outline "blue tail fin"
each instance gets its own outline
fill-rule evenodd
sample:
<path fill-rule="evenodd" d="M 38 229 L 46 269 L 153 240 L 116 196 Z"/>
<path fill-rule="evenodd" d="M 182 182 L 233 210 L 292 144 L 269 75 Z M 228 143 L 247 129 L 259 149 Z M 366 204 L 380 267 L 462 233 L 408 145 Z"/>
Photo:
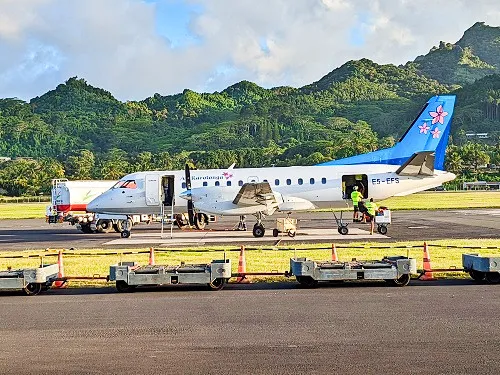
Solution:
<path fill-rule="evenodd" d="M 415 120 L 402 137 L 393 147 L 355 156 L 323 163 L 318 165 L 345 165 L 368 164 L 381 164 L 402 165 L 410 157 L 417 152 L 428 151 L 435 151 L 435 158 L 434 169 L 444 170 L 444 159 L 449 136 L 456 97 L 453 95 L 433 96 L 424 107 Z"/>

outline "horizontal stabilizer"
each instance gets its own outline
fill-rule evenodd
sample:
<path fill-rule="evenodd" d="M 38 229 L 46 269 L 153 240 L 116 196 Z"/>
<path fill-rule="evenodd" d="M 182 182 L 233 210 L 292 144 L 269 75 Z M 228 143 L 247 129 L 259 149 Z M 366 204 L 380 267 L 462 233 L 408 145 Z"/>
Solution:
<path fill-rule="evenodd" d="M 424 151 L 413 154 L 396 172 L 397 174 L 403 176 L 432 176 L 434 173 L 435 151 Z"/>

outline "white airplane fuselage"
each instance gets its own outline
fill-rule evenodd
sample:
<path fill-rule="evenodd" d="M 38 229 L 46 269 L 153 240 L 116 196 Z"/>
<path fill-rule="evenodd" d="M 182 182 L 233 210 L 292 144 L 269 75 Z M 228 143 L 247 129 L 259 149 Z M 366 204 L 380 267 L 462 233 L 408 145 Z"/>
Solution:
<path fill-rule="evenodd" d="M 376 202 L 393 196 L 403 196 L 438 186 L 455 178 L 453 173 L 435 170 L 433 176 L 402 176 L 395 173 L 399 166 L 383 164 L 363 164 L 361 165 L 307 166 L 195 170 L 191 170 L 191 188 L 190 195 L 196 211 L 218 215 L 248 215 L 257 213 L 272 214 L 275 210 L 287 212 L 310 210 L 317 208 L 329 208 L 348 207 L 351 201 L 349 196 L 345 192 L 345 177 L 362 178 L 366 185 L 363 189 L 364 198 L 373 198 Z M 110 214 L 160 214 L 164 194 L 161 183 L 162 179 L 168 177 L 173 185 L 173 211 L 177 213 L 186 212 L 187 202 L 181 195 L 186 192 L 184 171 L 148 171 L 134 173 L 124 176 L 120 181 L 135 181 L 128 187 L 115 187 L 105 192 L 88 205 L 88 211 Z M 244 183 L 266 182 L 270 185 L 278 206 L 268 210 L 261 204 L 234 204 L 233 201 Z"/>

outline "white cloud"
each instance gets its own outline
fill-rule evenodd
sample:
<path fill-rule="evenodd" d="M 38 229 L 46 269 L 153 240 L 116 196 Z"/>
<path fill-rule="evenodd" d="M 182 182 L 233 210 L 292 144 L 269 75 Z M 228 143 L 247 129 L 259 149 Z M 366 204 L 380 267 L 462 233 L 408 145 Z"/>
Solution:
<path fill-rule="evenodd" d="M 366 57 L 381 63 L 403 63 L 425 53 L 441 40 L 455 42 L 475 21 L 483 21 L 494 26 L 499 26 L 500 3 L 496 0 L 476 0 L 473 8 L 467 0 L 280 0 L 185 0 L 203 9 L 201 13 L 194 13 L 190 23 L 191 30 L 202 41 L 174 49 L 163 36 L 158 35 L 155 26 L 157 9 L 154 3 L 137 0 L 0 0 L 0 97 L 18 96 L 25 99 L 41 94 L 74 75 L 85 78 L 91 84 L 107 89 L 120 99 L 142 99 L 155 93 L 172 94 L 187 88 L 206 91 L 220 90 L 240 80 L 248 79 L 266 87 L 280 85 L 300 86 L 316 80 L 348 60 Z M 353 29 L 359 39 L 357 44 L 352 41 Z"/>

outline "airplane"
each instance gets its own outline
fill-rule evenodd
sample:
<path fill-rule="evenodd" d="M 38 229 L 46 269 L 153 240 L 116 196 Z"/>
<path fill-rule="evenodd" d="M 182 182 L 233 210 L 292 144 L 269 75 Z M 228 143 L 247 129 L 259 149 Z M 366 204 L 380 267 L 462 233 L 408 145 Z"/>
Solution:
<path fill-rule="evenodd" d="M 369 197 L 377 201 L 394 196 L 403 196 L 439 186 L 456 178 L 454 174 L 444 170 L 444 161 L 455 103 L 455 95 L 432 96 L 399 141 L 392 147 L 311 166 L 301 166 L 258 168 L 234 168 L 234 164 L 227 169 L 190 170 L 186 165 L 185 171 L 148 171 L 132 173 L 125 176 L 113 187 L 89 203 L 87 209 L 92 212 L 108 214 L 160 214 L 169 210 L 173 212 L 188 212 L 190 224 L 200 228 L 206 224 L 207 214 L 235 216 L 240 216 L 240 227 L 245 226 L 244 215 L 254 215 L 257 219 L 252 231 L 255 237 L 264 237 L 265 229 L 261 219 L 277 211 L 289 213 L 324 208 L 346 207 L 354 186 L 358 186 L 365 198 Z M 131 236 L 127 227 L 121 237 Z"/>

